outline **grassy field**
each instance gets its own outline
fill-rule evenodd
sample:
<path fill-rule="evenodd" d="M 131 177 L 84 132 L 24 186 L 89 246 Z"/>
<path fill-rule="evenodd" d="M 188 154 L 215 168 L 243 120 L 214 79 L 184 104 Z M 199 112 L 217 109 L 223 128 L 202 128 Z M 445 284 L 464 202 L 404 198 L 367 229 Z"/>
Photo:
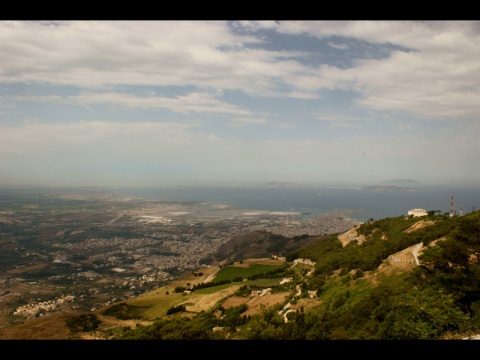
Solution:
<path fill-rule="evenodd" d="M 265 273 L 269 271 L 275 270 L 283 267 L 283 265 L 270 265 L 254 264 L 254 265 L 247 267 L 228 266 L 223 268 L 219 272 L 216 276 L 214 281 L 218 281 L 231 280 L 240 277 L 246 279 L 250 276 Z"/>
<path fill-rule="evenodd" d="M 175 287 L 184 287 L 187 289 L 197 284 L 201 283 L 211 274 L 215 272 L 219 268 L 213 267 L 201 269 L 202 276 L 195 276 L 193 274 L 186 274 L 181 278 L 171 283 L 127 301 L 122 306 L 118 305 L 109 308 L 112 310 L 102 311 L 103 314 L 108 315 L 131 317 L 144 320 L 152 320 L 160 318 L 166 315 L 169 309 L 181 305 L 185 305 L 188 312 L 198 312 L 208 310 L 226 298 L 233 295 L 244 283 L 240 282 L 228 283 L 222 285 L 198 289 L 189 294 L 182 292 L 175 292 Z M 281 268 L 284 262 L 259 259 L 257 263 L 252 261 L 251 263 L 239 263 L 238 266 L 233 265 L 224 267 L 218 271 L 211 282 L 229 281 L 233 279 L 241 277 L 245 279 L 249 276 L 263 273 Z M 259 279 L 257 280 L 249 280 L 248 284 L 260 287 L 269 287 L 278 284 L 278 279 Z"/>
<path fill-rule="evenodd" d="M 175 292 L 176 287 L 183 287 L 187 289 L 201 283 L 235 279 L 241 277 L 245 279 L 249 276 L 271 271 L 282 267 L 285 260 L 266 259 L 249 259 L 220 269 L 216 266 L 209 266 L 185 274 L 179 279 L 133 298 L 100 309 L 95 312 L 102 322 L 98 332 L 92 333 L 88 332 L 73 334 L 66 327 L 64 318 L 69 315 L 62 313 L 63 317 L 50 315 L 38 320 L 34 325 L 29 323 L 17 328 L 3 329 L 3 338 L 21 338 L 56 339 L 80 338 L 85 339 L 103 338 L 108 337 L 110 332 L 121 331 L 126 327 L 133 328 L 139 325 L 148 325 L 167 315 L 169 309 L 183 305 L 186 309 L 182 316 L 193 316 L 203 311 L 209 311 L 223 305 L 228 298 L 243 303 L 249 302 L 249 316 L 261 310 L 261 306 L 283 302 L 291 290 L 283 289 L 281 294 L 267 294 L 256 299 L 250 296 L 235 296 L 236 292 L 244 285 L 252 286 L 256 289 L 274 288 L 279 282 L 278 278 L 266 278 L 228 283 L 216 286 L 197 289 L 191 293 Z"/>

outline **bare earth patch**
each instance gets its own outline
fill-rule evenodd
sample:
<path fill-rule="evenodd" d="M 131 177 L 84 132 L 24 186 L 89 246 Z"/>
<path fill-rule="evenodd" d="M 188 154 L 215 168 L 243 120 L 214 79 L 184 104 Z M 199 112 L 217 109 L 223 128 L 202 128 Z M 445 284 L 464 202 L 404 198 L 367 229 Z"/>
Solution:
<path fill-rule="evenodd" d="M 233 307 L 239 306 L 243 304 L 247 304 L 251 299 L 250 297 L 243 297 L 237 296 L 233 296 L 228 298 L 222 303 L 222 307 L 226 309 Z"/>
<path fill-rule="evenodd" d="M 196 298 L 187 300 L 183 303 L 186 307 L 187 311 L 197 312 L 206 311 L 210 310 L 217 302 L 226 297 L 231 295 L 237 291 L 240 285 L 235 285 L 214 293 L 206 295 L 202 295 Z"/>
<path fill-rule="evenodd" d="M 391 255 L 379 265 L 378 270 L 383 272 L 390 273 L 394 269 L 399 269 L 408 271 L 409 270 L 416 266 L 416 260 L 414 254 L 415 249 L 418 251 L 419 243 L 409 247 L 401 251 Z"/>
<path fill-rule="evenodd" d="M 239 306 L 243 304 L 247 304 L 248 308 L 242 315 L 251 316 L 255 315 L 259 312 L 265 307 L 267 308 L 275 305 L 284 302 L 289 295 L 290 297 L 291 292 L 285 292 L 281 293 L 272 294 L 268 293 L 261 296 L 257 296 L 243 297 L 234 296 L 230 297 L 223 302 L 222 305 L 225 309 L 236 306 Z"/>
<path fill-rule="evenodd" d="M 382 273 L 389 275 L 398 270 L 405 271 L 411 271 L 417 264 L 416 256 L 420 255 L 423 248 L 423 243 L 419 243 L 411 246 L 401 251 L 391 255 L 385 260 L 381 263 L 376 272 L 371 274 L 365 275 L 365 279 L 372 281 L 375 285 L 377 282 L 377 276 Z"/>
<path fill-rule="evenodd" d="M 53 314 L 49 314 L 37 320 L 31 322 L 27 322 L 14 327 L 3 329 L 0 332 L 0 340 L 51 340 L 66 339 L 64 340 L 79 338 L 71 332 L 65 325 L 66 314 L 62 313 L 55 313 Z"/>
<path fill-rule="evenodd" d="M 365 240 L 365 236 L 363 235 L 358 235 L 356 229 L 357 231 L 357 227 L 355 227 L 351 229 L 338 236 L 338 238 L 341 242 L 343 246 L 345 246 L 352 241 L 357 240 L 359 244 L 361 244 L 366 241 Z"/>
<path fill-rule="evenodd" d="M 39 270 L 47 266 L 47 263 L 41 263 L 43 264 L 38 264 L 30 266 L 26 266 L 21 268 L 8 270 L 6 272 L 10 274 L 21 274 L 26 272 L 30 272 Z"/>
<path fill-rule="evenodd" d="M 420 221 L 414 224 L 404 231 L 407 233 L 410 233 L 418 229 L 435 224 L 435 221 L 431 220 L 423 220 L 425 221 Z"/>
<path fill-rule="evenodd" d="M 248 309 L 243 315 L 249 316 L 253 316 L 259 312 L 265 307 L 267 308 L 284 302 L 291 293 L 289 292 L 283 292 L 285 293 L 268 294 L 268 293 L 262 296 L 257 296 L 253 298 L 247 303 Z"/>

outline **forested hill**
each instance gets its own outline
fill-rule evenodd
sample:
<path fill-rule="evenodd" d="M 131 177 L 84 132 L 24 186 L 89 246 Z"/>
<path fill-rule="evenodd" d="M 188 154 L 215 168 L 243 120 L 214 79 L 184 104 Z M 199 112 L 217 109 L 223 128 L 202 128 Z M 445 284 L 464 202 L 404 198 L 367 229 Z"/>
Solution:
<path fill-rule="evenodd" d="M 307 258 L 315 262 L 314 271 L 298 271 L 293 265 L 278 274 L 280 280 L 290 275 L 294 281 L 287 285 L 278 280 L 276 287 L 271 285 L 272 292 L 282 292 L 287 288 L 292 289 L 292 296 L 284 303 L 275 305 L 251 317 L 245 315 L 249 305 L 227 308 L 221 307 L 211 312 L 203 312 L 188 320 L 181 316 L 161 320 L 151 327 L 128 331 L 120 337 L 128 339 L 164 339 L 172 336 L 168 329 L 177 328 L 177 338 L 188 338 L 194 334 L 204 339 L 345 339 L 417 340 L 422 339 L 456 339 L 480 332 L 480 211 L 459 217 L 435 215 L 417 218 L 400 216 L 365 223 L 356 228 L 349 241 L 340 241 L 340 236 L 332 235 L 287 256 L 287 265 L 300 258 Z M 394 255 L 404 253 L 410 249 L 419 250 L 417 260 L 413 255 L 407 267 L 395 267 Z M 247 296 L 256 285 L 247 282 L 236 296 Z M 281 313 L 287 304 L 291 311 Z M 381 271 L 389 266 L 390 271 Z M 269 274 L 270 279 L 277 275 Z"/>
<path fill-rule="evenodd" d="M 234 237 L 225 243 L 219 246 L 216 252 L 210 256 L 216 262 L 222 262 L 226 263 L 230 262 L 239 261 L 249 258 L 256 258 L 269 257 L 273 255 L 283 256 L 288 253 L 292 252 L 316 242 L 325 237 L 325 235 L 317 236 L 300 235 L 289 238 L 278 234 L 257 230 Z"/>

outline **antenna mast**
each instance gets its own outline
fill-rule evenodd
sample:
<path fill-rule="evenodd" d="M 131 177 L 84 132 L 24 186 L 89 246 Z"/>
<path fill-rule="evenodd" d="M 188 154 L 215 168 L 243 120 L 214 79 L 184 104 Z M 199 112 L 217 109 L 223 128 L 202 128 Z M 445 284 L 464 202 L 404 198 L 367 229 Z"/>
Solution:
<path fill-rule="evenodd" d="M 450 200 L 450 217 L 453 217 L 454 215 L 454 196 L 452 192 Z"/>

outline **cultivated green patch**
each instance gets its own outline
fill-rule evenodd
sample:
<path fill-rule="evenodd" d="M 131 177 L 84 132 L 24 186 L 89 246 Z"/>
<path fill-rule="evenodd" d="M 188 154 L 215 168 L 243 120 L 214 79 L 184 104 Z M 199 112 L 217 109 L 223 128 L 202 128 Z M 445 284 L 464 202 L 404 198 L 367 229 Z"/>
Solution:
<path fill-rule="evenodd" d="M 261 274 L 280 269 L 284 267 L 283 265 L 268 265 L 254 264 L 254 265 L 247 267 L 229 266 L 225 267 L 219 271 L 215 278 L 215 282 L 219 281 L 230 280 L 235 279 L 240 277 L 246 280 L 248 277 Z"/>

